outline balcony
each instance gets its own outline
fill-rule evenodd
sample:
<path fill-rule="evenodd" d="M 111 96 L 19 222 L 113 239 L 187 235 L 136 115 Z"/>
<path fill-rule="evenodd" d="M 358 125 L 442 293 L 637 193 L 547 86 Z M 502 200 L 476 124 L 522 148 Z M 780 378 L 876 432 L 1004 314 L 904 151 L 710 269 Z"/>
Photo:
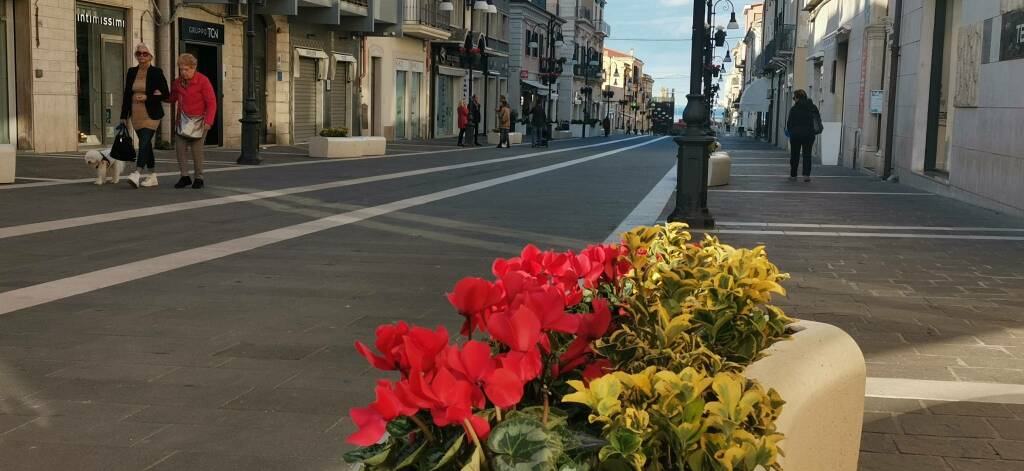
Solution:
<path fill-rule="evenodd" d="M 374 2 L 373 9 L 375 23 L 381 23 L 391 25 L 397 25 L 400 17 L 399 2 L 392 0 L 370 0 Z"/>
<path fill-rule="evenodd" d="M 607 37 L 611 36 L 611 25 L 602 20 L 600 23 L 600 31 L 599 31 L 603 36 Z"/>
<path fill-rule="evenodd" d="M 340 0 L 339 8 L 341 16 L 362 16 L 364 17 L 368 15 L 368 0 Z"/>
<path fill-rule="evenodd" d="M 445 40 L 451 38 L 451 12 L 442 12 L 439 8 L 439 3 L 433 0 L 405 0 L 404 18 L 402 30 L 404 35 L 426 40 Z"/>
<path fill-rule="evenodd" d="M 586 7 L 578 7 L 576 13 L 576 20 L 583 20 L 588 22 L 592 24 L 594 19 L 593 9 Z"/>
<path fill-rule="evenodd" d="M 788 68 L 791 64 L 794 50 L 795 50 L 796 25 L 787 24 L 785 25 L 780 25 L 775 32 L 775 36 L 769 40 L 760 56 L 760 67 L 763 72 L 773 72 L 779 70 Z"/>

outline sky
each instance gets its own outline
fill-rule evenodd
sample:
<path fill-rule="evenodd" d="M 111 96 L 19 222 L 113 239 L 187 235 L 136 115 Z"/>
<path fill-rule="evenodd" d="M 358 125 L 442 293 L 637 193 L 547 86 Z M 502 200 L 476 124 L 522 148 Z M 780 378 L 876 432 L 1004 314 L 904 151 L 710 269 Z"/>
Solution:
<path fill-rule="evenodd" d="M 690 41 L 643 41 L 651 39 L 691 39 L 693 0 L 608 0 L 605 12 L 605 21 L 611 25 L 612 35 L 605 39 L 605 47 L 624 52 L 634 49 L 637 57 L 644 61 L 644 72 L 655 78 L 654 95 L 659 96 L 661 87 L 676 88 L 676 118 L 680 117 L 685 106 L 685 96 L 689 87 Z M 744 36 L 742 12 L 744 6 L 759 1 L 751 0 L 733 0 L 741 30 L 728 30 L 730 47 L 735 44 L 734 39 Z M 714 23 L 723 26 L 727 24 L 731 10 L 727 1 L 720 1 Z M 724 49 L 716 49 L 716 55 L 722 55 Z"/>

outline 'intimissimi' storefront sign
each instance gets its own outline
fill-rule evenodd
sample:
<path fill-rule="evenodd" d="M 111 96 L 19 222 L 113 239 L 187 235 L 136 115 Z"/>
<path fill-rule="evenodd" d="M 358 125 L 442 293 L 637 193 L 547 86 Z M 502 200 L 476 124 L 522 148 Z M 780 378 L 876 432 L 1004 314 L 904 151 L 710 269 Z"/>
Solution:
<path fill-rule="evenodd" d="M 85 23 L 122 29 L 125 28 L 125 20 L 123 14 L 119 17 L 101 12 L 89 6 L 79 4 L 76 8 L 76 21 L 80 23 Z"/>

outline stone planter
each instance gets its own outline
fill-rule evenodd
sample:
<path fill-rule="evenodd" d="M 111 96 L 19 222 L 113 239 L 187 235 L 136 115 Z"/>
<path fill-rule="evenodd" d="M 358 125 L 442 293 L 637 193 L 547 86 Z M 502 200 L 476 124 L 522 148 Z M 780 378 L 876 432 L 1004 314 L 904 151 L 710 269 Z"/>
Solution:
<path fill-rule="evenodd" d="M 346 137 L 328 137 L 316 136 L 309 139 L 308 145 L 310 157 L 321 158 L 350 158 L 362 156 L 361 146 L 356 140 L 356 138 Z"/>
<path fill-rule="evenodd" d="M 729 185 L 731 170 L 731 159 L 728 153 L 724 152 L 715 152 L 710 155 L 709 164 L 708 187 Z"/>
<path fill-rule="evenodd" d="M 567 139 L 573 137 L 571 131 L 565 130 L 554 130 L 552 133 L 552 139 Z"/>
<path fill-rule="evenodd" d="M 765 386 L 776 389 L 786 403 L 777 424 L 778 430 L 787 436 L 781 445 L 786 455 L 781 461 L 785 469 L 797 471 L 808 470 L 857 471 L 863 417 L 866 370 L 862 353 L 853 339 L 840 329 L 832 325 L 808 321 L 799 321 L 794 328 L 799 330 L 790 340 L 778 342 L 765 351 L 765 357 L 749 366 L 744 374 L 762 382 Z"/>
<path fill-rule="evenodd" d="M 509 143 L 512 145 L 521 144 L 523 140 L 523 134 L 518 132 L 509 132 Z M 487 135 L 487 140 L 488 144 L 494 145 L 498 145 L 500 141 L 500 133 L 494 132 L 489 132 Z"/>
<path fill-rule="evenodd" d="M 586 136 L 595 136 L 599 134 L 603 134 L 603 130 L 596 125 L 570 124 L 570 129 L 572 137 L 577 138 L 583 137 L 584 133 L 583 129 L 586 127 Z"/>
<path fill-rule="evenodd" d="M 319 158 L 350 158 L 366 156 L 382 155 L 386 153 L 386 139 L 378 136 L 354 137 L 329 137 L 315 136 L 309 140 L 309 156 Z"/>
<path fill-rule="evenodd" d="M 10 183 L 14 183 L 15 179 L 16 147 L 12 144 L 0 144 L 0 184 Z"/>

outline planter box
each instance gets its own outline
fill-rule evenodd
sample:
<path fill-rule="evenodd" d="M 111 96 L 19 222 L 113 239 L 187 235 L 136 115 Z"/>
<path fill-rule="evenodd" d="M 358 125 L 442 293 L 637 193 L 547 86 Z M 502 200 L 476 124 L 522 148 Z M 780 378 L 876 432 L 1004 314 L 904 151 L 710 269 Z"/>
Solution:
<path fill-rule="evenodd" d="M 595 136 L 601 134 L 603 135 L 603 129 L 595 125 L 594 126 L 590 126 L 582 124 L 570 124 L 570 130 L 572 134 L 572 137 L 577 138 L 583 137 L 584 130 L 583 132 L 584 127 L 586 127 L 586 136 Z"/>
<path fill-rule="evenodd" d="M 728 153 L 724 152 L 715 152 L 710 155 L 709 164 L 708 186 L 719 186 L 728 185 L 731 172 L 731 159 Z"/>
<path fill-rule="evenodd" d="M 309 140 L 309 156 L 319 158 L 350 158 L 366 156 L 384 155 L 386 151 L 386 139 L 378 136 L 354 137 L 327 137 L 315 136 Z"/>
<path fill-rule="evenodd" d="M 15 173 L 16 151 L 15 145 L 11 144 L 0 144 L 0 184 L 10 183 L 14 183 L 15 179 Z"/>
<path fill-rule="evenodd" d="M 573 137 L 572 132 L 567 130 L 553 130 L 552 133 L 552 139 L 567 139 Z"/>
<path fill-rule="evenodd" d="M 518 132 L 509 132 L 509 143 L 512 145 L 521 144 L 523 140 L 523 134 Z M 498 145 L 500 141 L 500 133 L 490 132 L 487 135 L 487 140 L 488 144 L 494 145 Z"/>
<path fill-rule="evenodd" d="M 309 150 L 309 156 L 317 158 L 350 158 L 362 156 L 362 147 L 355 137 L 329 137 L 315 136 L 310 139 L 308 144 Z"/>
<path fill-rule="evenodd" d="M 799 330 L 789 341 L 780 341 L 765 351 L 765 357 L 749 366 L 744 374 L 762 382 L 765 386 L 776 389 L 786 402 L 777 424 L 778 430 L 787 436 L 780 444 L 786 455 L 780 461 L 785 469 L 796 471 L 857 471 L 863 417 L 866 370 L 863 356 L 855 341 L 842 330 L 832 325 L 808 321 L 799 321 L 794 327 Z"/>

